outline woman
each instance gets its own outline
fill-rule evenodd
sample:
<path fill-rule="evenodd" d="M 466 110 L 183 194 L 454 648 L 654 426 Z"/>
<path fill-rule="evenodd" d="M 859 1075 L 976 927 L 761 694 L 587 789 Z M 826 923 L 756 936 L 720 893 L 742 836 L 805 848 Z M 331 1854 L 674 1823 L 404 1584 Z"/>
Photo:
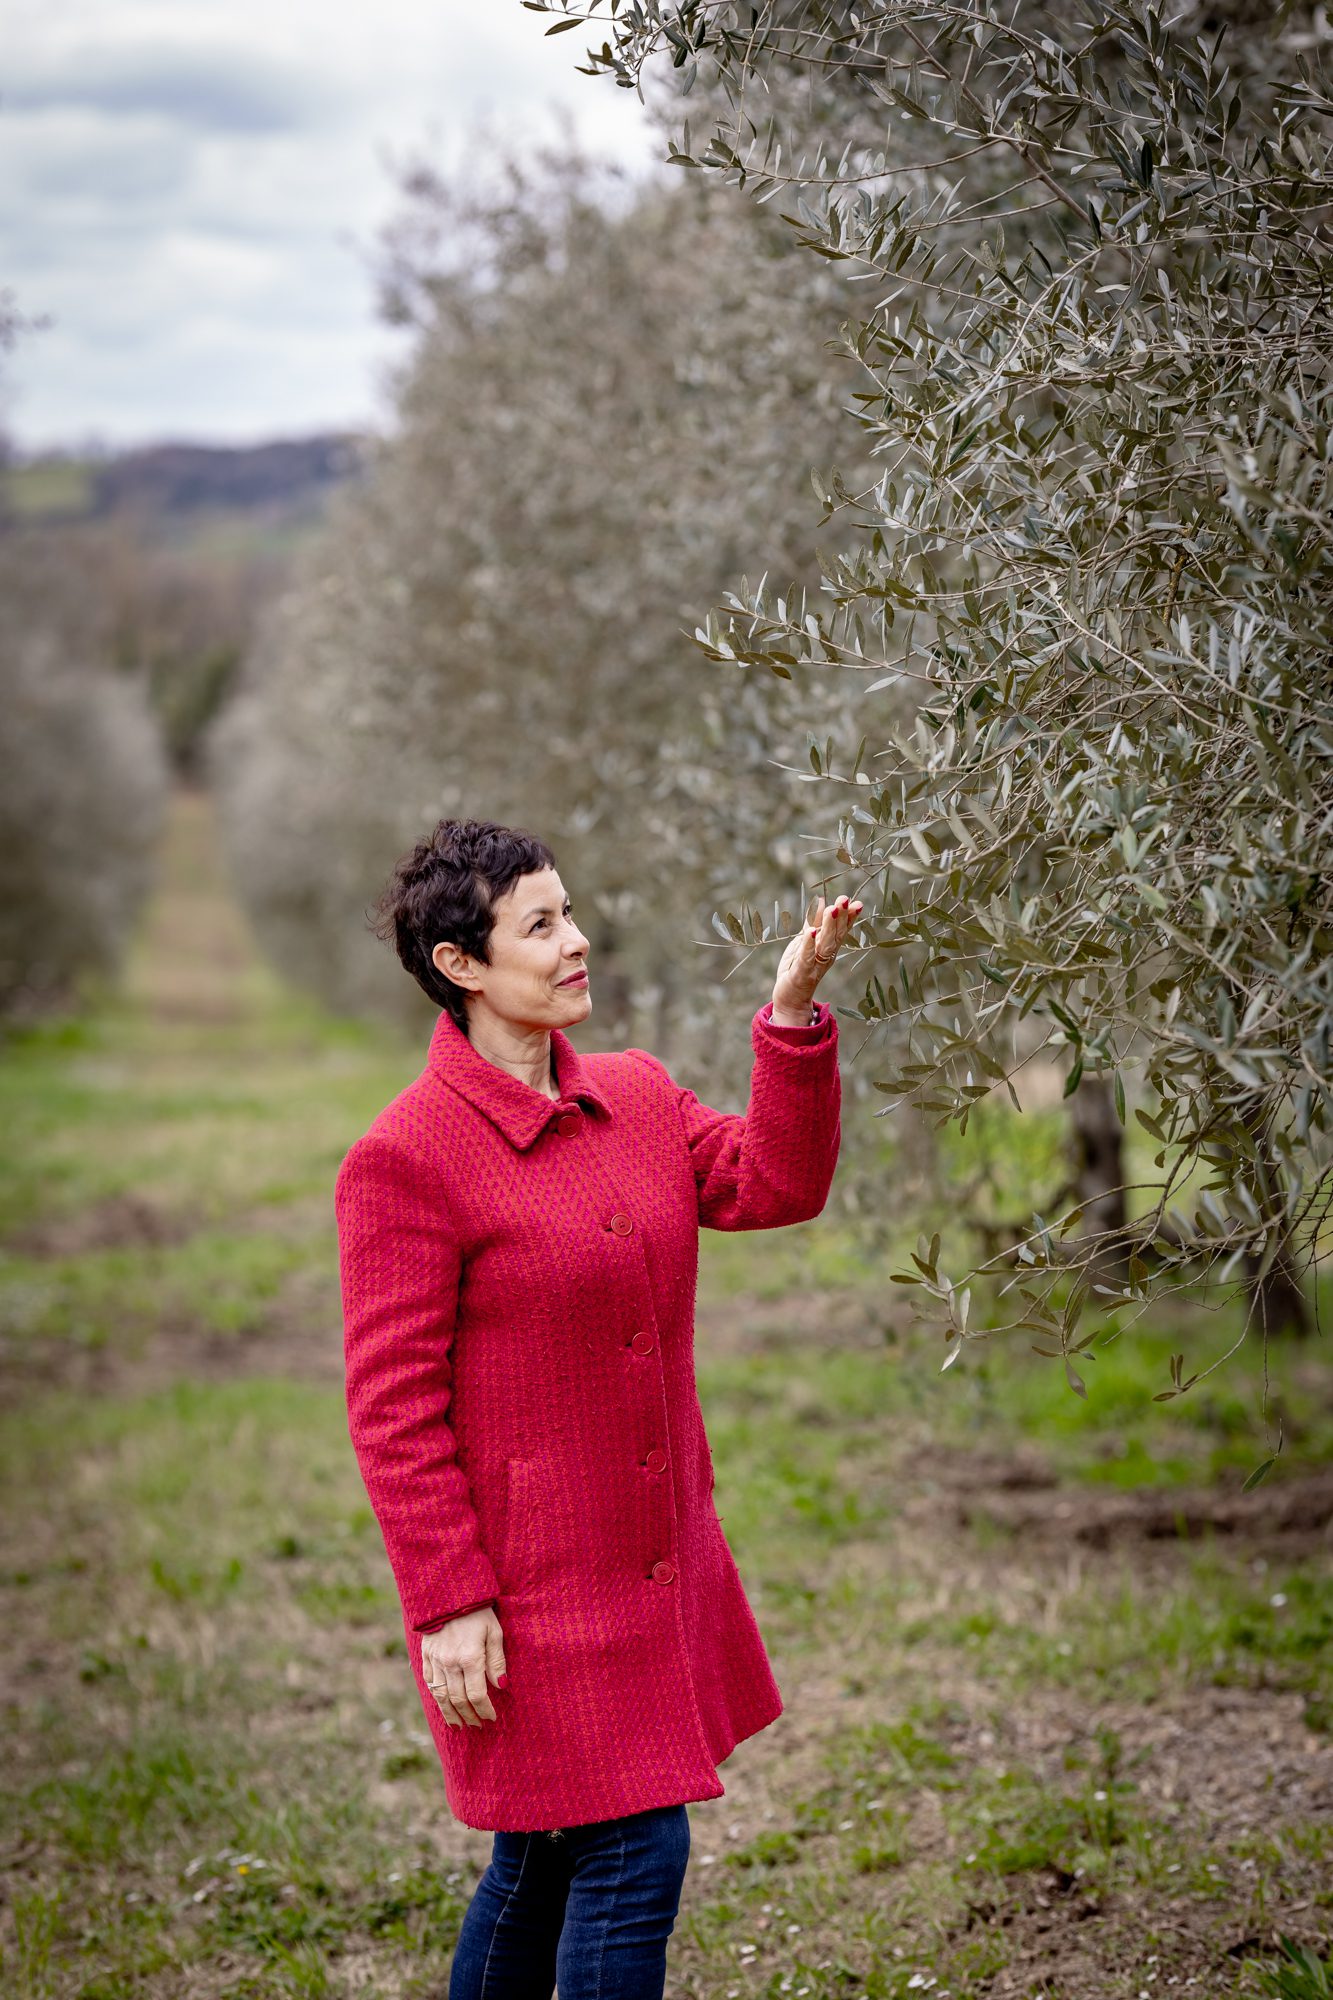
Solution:
<path fill-rule="evenodd" d="M 692 1345 L 699 1228 L 765 1229 L 817 1216 L 826 1202 L 840 1147 L 837 1023 L 813 992 L 862 906 L 841 896 L 786 946 L 770 1000 L 751 1021 L 754 1061 L 746 1116 L 709 1109 L 645 1050 L 581 1055 L 565 1033 L 592 1012 L 588 947 L 545 841 L 492 822 L 444 820 L 400 862 L 380 901 L 378 929 L 441 1011 L 421 1074 L 380 1114 L 343 1160 L 336 1184 L 350 1433 L 401 1596 L 409 1653 L 455 1818 L 495 1834 L 492 1857 L 465 1916 L 452 1970 L 449 2000 L 549 2000 L 558 1978 L 560 2000 L 659 2000 L 690 1845 L 686 1803 L 724 1795 L 717 1768 L 738 1742 L 773 1722 L 784 1706 L 712 1500 L 712 1465 L 695 1386 Z"/>

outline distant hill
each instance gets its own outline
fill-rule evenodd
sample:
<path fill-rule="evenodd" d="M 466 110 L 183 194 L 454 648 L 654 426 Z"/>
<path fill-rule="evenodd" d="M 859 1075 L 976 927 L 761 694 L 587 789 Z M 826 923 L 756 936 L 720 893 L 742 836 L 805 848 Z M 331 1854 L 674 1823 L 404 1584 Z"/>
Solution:
<path fill-rule="evenodd" d="M 273 441 L 245 449 L 166 444 L 125 454 L 95 469 L 93 480 L 94 505 L 99 512 L 131 508 L 160 513 L 215 507 L 246 508 L 319 496 L 358 470 L 361 441 L 355 437 L 333 434 L 302 439 Z"/>
<path fill-rule="evenodd" d="M 265 609 L 286 583 L 295 560 L 319 533 L 332 495 L 356 478 L 369 456 L 370 438 L 336 432 L 241 447 L 170 443 L 117 453 L 54 454 L 0 463 L 0 556 L 9 560 L 9 575 L 32 578 L 20 616 L 45 620 L 60 643 L 91 661 L 140 673 L 176 770 L 198 778 L 208 730 L 233 690 Z M 18 606 L 11 585 L 0 615 Z"/>
<path fill-rule="evenodd" d="M 2 474 L 6 509 L 18 522 L 70 522 L 130 514 L 151 531 L 153 523 L 182 525 L 181 516 L 253 512 L 289 518 L 319 513 L 331 490 L 359 472 L 368 440 L 355 433 L 332 433 L 237 447 L 166 443 L 96 458 L 51 455 L 9 465 Z"/>

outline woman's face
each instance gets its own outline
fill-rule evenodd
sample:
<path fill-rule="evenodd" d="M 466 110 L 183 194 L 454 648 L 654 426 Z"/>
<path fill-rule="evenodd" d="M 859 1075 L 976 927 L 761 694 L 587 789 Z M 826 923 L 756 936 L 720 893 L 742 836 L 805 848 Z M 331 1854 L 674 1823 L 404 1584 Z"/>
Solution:
<path fill-rule="evenodd" d="M 569 1027 L 587 1018 L 592 1008 L 586 966 L 590 943 L 578 927 L 558 872 L 552 867 L 522 876 L 494 905 L 494 923 L 489 942 L 491 963 L 485 965 L 461 952 L 454 942 L 437 944 L 432 955 L 437 967 L 474 996 L 470 1013 L 489 1012 L 515 1027 Z"/>

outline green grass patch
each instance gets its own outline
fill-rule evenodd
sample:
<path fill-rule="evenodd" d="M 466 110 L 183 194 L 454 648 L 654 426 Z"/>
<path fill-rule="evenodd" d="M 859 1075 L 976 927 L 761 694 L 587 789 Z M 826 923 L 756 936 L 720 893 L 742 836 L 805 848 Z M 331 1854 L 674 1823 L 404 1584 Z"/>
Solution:
<path fill-rule="evenodd" d="M 5 504 L 21 522 L 36 522 L 52 518 L 68 519 L 86 514 L 92 506 L 94 468 L 90 463 L 72 458 L 53 456 L 6 468 L 0 476 L 3 481 Z"/>

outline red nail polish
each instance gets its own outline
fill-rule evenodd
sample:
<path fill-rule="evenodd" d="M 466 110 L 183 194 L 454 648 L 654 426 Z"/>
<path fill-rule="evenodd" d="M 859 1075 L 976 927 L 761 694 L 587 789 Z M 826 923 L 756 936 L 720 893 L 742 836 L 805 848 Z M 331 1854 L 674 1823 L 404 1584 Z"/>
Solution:
<path fill-rule="evenodd" d="M 508 1677 L 507 1673 L 503 1673 L 497 1678 L 496 1686 L 502 1688 L 508 1686 Z"/>

